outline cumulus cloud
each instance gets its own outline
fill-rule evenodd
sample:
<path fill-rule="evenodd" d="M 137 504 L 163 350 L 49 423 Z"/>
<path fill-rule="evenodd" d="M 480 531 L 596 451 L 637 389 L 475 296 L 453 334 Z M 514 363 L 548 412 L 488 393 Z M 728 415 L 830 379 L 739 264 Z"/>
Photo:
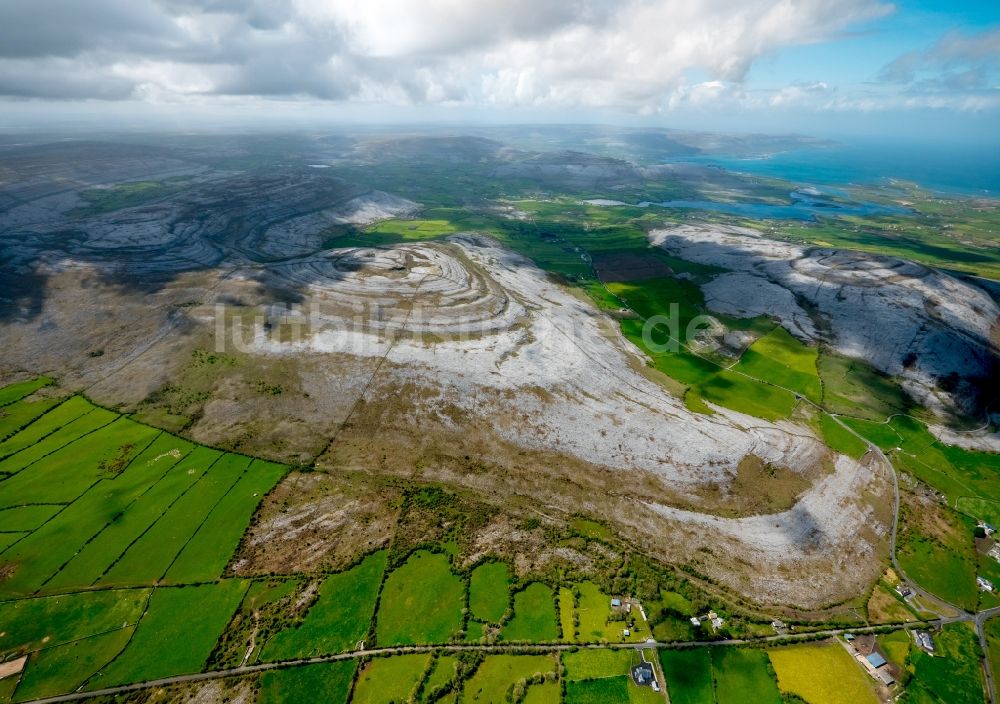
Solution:
<path fill-rule="evenodd" d="M 408 103 L 460 103 L 498 105 L 615 107 L 644 112 L 736 94 L 753 61 L 785 46 L 826 40 L 855 24 L 890 12 L 891 6 L 874 0 L 486 0 L 173 0 L 35 0 L 30 3 L 0 3 L 0 94 L 20 97 L 179 100 L 212 96 L 302 96 L 326 100 L 386 100 Z M 687 81 L 692 71 L 708 78 L 698 84 Z"/>

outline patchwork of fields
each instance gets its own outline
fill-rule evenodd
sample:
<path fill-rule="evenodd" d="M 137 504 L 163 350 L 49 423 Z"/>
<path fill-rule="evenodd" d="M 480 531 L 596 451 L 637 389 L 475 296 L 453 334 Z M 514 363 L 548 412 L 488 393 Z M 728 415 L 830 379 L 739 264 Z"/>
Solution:
<path fill-rule="evenodd" d="M 838 644 L 795 646 L 769 650 L 729 647 L 652 651 L 640 645 L 653 635 L 637 604 L 614 596 L 592 581 L 521 581 L 506 563 L 491 558 L 461 569 L 446 546 L 420 545 L 401 554 L 384 549 L 362 556 L 344 571 L 315 574 L 232 576 L 226 569 L 260 501 L 288 471 L 282 466 L 191 443 L 96 406 L 78 395 L 61 400 L 42 392 L 50 381 L 41 379 L 0 389 L 0 536 L 0 655 L 5 662 L 27 655 L 24 672 L 0 680 L 0 701 L 18 702 L 248 664 L 291 663 L 247 679 L 257 702 L 299 701 L 321 688 L 330 702 L 525 702 L 529 704 L 654 703 L 664 696 L 631 680 L 631 667 L 645 661 L 662 668 L 672 701 L 699 703 L 780 702 L 785 694 L 811 702 L 868 701 L 872 696 L 871 684 Z M 955 625 L 938 637 L 947 662 L 912 651 L 908 641 L 885 636 L 883 648 L 916 674 L 914 696 L 965 697 L 976 682 L 974 635 L 963 625 Z M 533 654 L 435 650 L 383 657 L 296 663 L 360 649 L 450 644 L 480 645 L 635 643 L 638 647 L 618 650 L 587 648 Z M 665 590 L 644 605 L 653 614 L 658 638 L 689 640 L 697 636 L 686 620 L 705 606 L 696 595 Z M 579 518 L 573 525 L 577 535 L 604 542 L 612 537 L 603 525 Z M 941 676 L 946 666 L 958 684 Z"/>
<path fill-rule="evenodd" d="M 10 696 L 16 701 L 200 671 L 251 582 L 224 577 L 225 569 L 262 497 L 271 490 L 286 472 L 286 467 L 197 445 L 98 407 L 78 395 L 61 401 L 30 395 L 48 380 L 6 386 L 0 394 L 3 414 L 0 421 L 0 533 L 4 538 L 0 561 L 0 622 L 3 626 L 0 649 L 8 655 L 29 654 L 27 667 Z M 183 648 L 162 648 L 163 642 L 184 642 Z"/>

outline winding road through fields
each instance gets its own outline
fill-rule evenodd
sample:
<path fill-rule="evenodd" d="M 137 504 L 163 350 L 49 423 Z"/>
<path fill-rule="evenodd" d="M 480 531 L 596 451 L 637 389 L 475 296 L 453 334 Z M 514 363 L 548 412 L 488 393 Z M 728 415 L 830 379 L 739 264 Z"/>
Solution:
<path fill-rule="evenodd" d="M 362 649 L 337 654 L 241 666 L 235 668 L 183 675 L 85 692 L 79 692 L 32 700 L 24 704 L 52 704 L 127 693 L 178 684 L 191 683 L 246 675 L 283 668 L 369 657 L 422 653 L 475 651 L 487 653 L 550 653 L 581 649 L 642 649 L 646 648 L 669 649 L 734 645 L 747 645 L 779 641 L 786 642 L 814 640 L 848 633 L 861 634 L 902 630 L 913 625 L 909 623 L 890 626 L 875 626 L 824 630 L 792 635 L 779 635 L 748 639 L 730 639 L 711 641 L 662 642 L 651 640 L 641 643 L 597 643 L 579 644 L 561 643 L 539 644 L 499 644 L 493 645 L 471 644 L 449 644 Z M 940 625 L 968 620 L 963 616 L 937 619 L 933 624 Z M 991 611 L 1000 611 L 999 607 Z"/>

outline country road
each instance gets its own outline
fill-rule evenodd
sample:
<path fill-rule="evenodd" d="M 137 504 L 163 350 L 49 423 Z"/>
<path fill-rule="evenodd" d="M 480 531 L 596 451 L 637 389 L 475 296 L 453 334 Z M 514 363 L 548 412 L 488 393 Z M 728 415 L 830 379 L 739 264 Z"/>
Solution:
<path fill-rule="evenodd" d="M 488 653 L 550 653 L 584 649 L 681 649 L 699 647 L 747 645 L 779 641 L 788 642 L 814 640 L 848 633 L 859 634 L 896 631 L 911 627 L 918 623 L 930 623 L 941 625 L 970 619 L 959 616 L 928 622 L 913 622 L 895 625 L 832 629 L 789 635 L 778 635 L 749 639 L 729 639 L 710 641 L 661 642 L 652 640 L 641 643 L 599 643 L 577 644 L 561 643 L 539 644 L 500 644 L 492 645 L 470 644 L 448 644 L 362 649 L 336 654 L 242 666 L 234 668 L 182 675 L 84 692 L 78 692 L 26 701 L 22 704 L 52 704 L 120 694 L 172 685 L 219 679 L 290 667 L 362 658 L 368 656 L 382 656 L 420 653 L 476 651 Z M 1000 611 L 999 607 L 991 611 Z"/>
<path fill-rule="evenodd" d="M 900 565 L 897 558 L 897 540 L 900 506 L 900 497 L 898 473 L 890 460 L 878 446 L 844 423 L 839 414 L 827 412 L 821 405 L 809 399 L 792 389 L 734 368 L 735 364 L 726 367 L 710 357 L 706 357 L 680 339 L 671 338 L 688 352 L 710 363 L 757 382 L 783 390 L 792 394 L 800 401 L 830 415 L 836 423 L 860 440 L 877 456 L 892 479 L 894 500 L 893 515 L 890 538 L 890 558 L 892 566 L 897 573 L 925 603 L 939 607 L 927 609 L 939 615 L 941 622 L 964 621 L 973 621 L 982 651 L 981 667 L 983 671 L 988 704 L 1000 704 L 997 697 L 984 627 L 985 622 L 990 616 L 1000 614 L 1000 607 L 973 614 L 925 590 L 909 577 Z M 646 318 L 632 308 L 627 301 L 609 290 L 593 263 L 593 259 L 589 252 L 580 247 L 582 254 L 604 291 L 645 322 Z M 954 618 L 946 617 L 946 613 L 955 614 Z M 889 422 L 894 416 L 890 415 L 885 422 Z"/>

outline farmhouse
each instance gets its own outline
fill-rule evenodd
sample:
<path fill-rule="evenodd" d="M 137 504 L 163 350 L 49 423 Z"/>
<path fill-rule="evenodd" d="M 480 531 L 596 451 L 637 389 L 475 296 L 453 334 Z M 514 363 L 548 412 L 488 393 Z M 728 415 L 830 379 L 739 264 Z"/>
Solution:
<path fill-rule="evenodd" d="M 622 605 L 622 601 L 618 598 L 612 598 L 611 601 L 611 606 L 614 608 L 620 608 Z"/>
<path fill-rule="evenodd" d="M 917 645 L 927 652 L 933 654 L 935 651 L 935 644 L 929 632 L 925 631 L 914 631 L 914 637 Z"/>
<path fill-rule="evenodd" d="M 779 635 L 783 635 L 787 633 L 787 625 L 782 621 L 777 619 L 771 622 L 771 626 L 775 633 Z"/>
<path fill-rule="evenodd" d="M 632 667 L 631 672 L 632 678 L 636 685 L 641 686 L 652 686 L 655 682 L 655 676 L 652 664 L 647 662 L 643 662 Z"/>
<path fill-rule="evenodd" d="M 901 584 L 896 587 L 896 590 L 904 600 L 910 598 L 914 593 L 912 589 L 908 585 L 904 584 Z"/>
<path fill-rule="evenodd" d="M 990 581 L 985 578 L 981 576 L 977 576 L 976 581 L 978 586 L 980 590 L 984 592 L 988 592 L 992 593 L 994 590 L 994 585 Z"/>

